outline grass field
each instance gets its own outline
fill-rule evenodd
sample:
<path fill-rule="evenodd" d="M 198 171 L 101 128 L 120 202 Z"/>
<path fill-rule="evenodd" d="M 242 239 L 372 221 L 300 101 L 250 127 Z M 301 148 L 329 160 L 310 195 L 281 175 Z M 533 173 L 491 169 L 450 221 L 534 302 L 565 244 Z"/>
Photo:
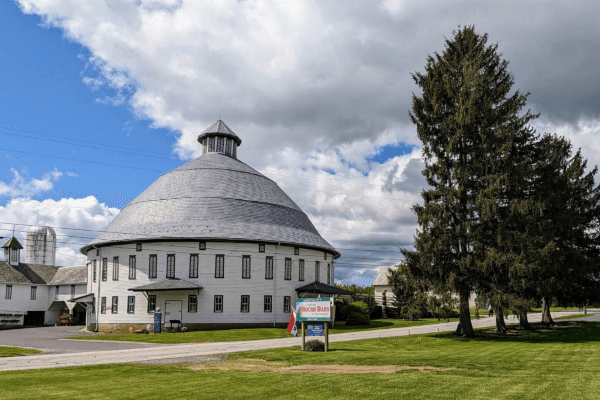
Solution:
<path fill-rule="evenodd" d="M 33 349 L 22 348 L 18 347 L 14 347 L 0 346 L 0 357 L 8 357 L 19 356 L 29 354 L 36 354 L 41 353 L 41 351 Z"/>
<path fill-rule="evenodd" d="M 163 366 L 157 365 L 119 365 L 8 372 L 0 372 L 0 398 L 30 399 L 36 397 L 82 399 L 115 398 L 131 399 L 148 398 L 263 399 L 306 398 L 353 399 L 409 398 L 414 399 L 540 399 L 544 398 L 561 399 L 598 398 L 600 383 L 600 324 L 589 322 L 560 322 L 556 328 L 527 332 L 513 332 L 505 337 L 478 330 L 476 339 L 457 339 L 449 334 L 412 337 L 409 345 L 407 337 L 366 340 L 331 344 L 330 353 L 309 353 L 293 348 L 240 353 L 229 357 L 230 362 L 212 364 L 211 368 L 226 365 L 243 365 L 266 364 L 289 366 L 313 365 L 305 368 L 338 368 L 342 365 L 365 365 L 379 367 L 400 366 L 450 368 L 449 370 L 424 372 L 412 369 L 391 373 L 352 374 L 348 373 L 312 373 L 292 374 L 293 369 L 284 369 L 289 373 L 239 370 L 235 368 L 226 370 L 192 370 L 184 365 Z"/>
<path fill-rule="evenodd" d="M 171 344 L 206 342 L 252 340 L 292 337 L 284 328 L 260 328 L 258 329 L 240 329 L 205 331 L 196 331 L 162 334 L 158 335 L 148 334 L 115 334 L 84 336 L 80 336 L 69 338 L 77 340 L 97 340 L 120 341 Z M 424 319 L 416 321 L 409 321 L 394 319 L 380 319 L 378 320 L 372 320 L 369 326 L 349 326 L 343 325 L 332 327 L 330 333 L 339 333 L 356 331 L 398 328 L 433 324 L 438 323 L 438 319 Z M 450 321 L 458 321 L 455 319 L 450 319 Z M 440 322 L 446 322 L 445 319 Z"/>

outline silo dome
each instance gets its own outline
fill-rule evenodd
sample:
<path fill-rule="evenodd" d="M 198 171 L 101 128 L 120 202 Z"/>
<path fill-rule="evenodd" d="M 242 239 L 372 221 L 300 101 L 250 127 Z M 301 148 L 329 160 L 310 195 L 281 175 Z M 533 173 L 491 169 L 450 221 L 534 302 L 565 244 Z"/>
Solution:
<path fill-rule="evenodd" d="M 337 258 L 341 254 L 322 238 L 308 217 L 280 187 L 273 181 L 237 159 L 237 149 L 242 140 L 220 119 L 200 135 L 197 140 L 203 145 L 203 155 L 161 176 L 121 211 L 104 232 L 80 250 L 84 255 L 94 246 L 104 246 L 119 243 L 165 240 L 190 240 L 255 241 L 304 247 L 327 252 Z"/>
<path fill-rule="evenodd" d="M 56 233 L 52 227 L 43 225 L 31 227 L 27 232 L 26 249 L 26 263 L 30 264 L 55 265 L 56 247 Z"/>

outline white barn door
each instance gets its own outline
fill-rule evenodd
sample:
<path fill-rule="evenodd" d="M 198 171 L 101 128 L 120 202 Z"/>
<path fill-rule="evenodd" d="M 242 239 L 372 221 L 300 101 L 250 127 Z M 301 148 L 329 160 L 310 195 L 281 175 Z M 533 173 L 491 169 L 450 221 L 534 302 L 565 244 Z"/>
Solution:
<path fill-rule="evenodd" d="M 177 320 L 181 321 L 182 317 L 182 300 L 165 300 L 165 323 L 167 323 L 171 320 Z"/>

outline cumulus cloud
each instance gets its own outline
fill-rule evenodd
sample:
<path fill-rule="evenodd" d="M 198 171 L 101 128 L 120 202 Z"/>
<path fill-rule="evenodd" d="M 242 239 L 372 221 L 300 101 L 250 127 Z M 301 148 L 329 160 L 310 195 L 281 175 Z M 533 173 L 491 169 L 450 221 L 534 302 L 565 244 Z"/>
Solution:
<path fill-rule="evenodd" d="M 11 167 L 13 178 L 11 182 L 0 181 L 0 196 L 5 197 L 13 197 L 24 196 L 29 197 L 37 195 L 44 192 L 50 191 L 53 187 L 53 183 L 58 181 L 64 174 L 55 168 L 54 170 L 44 174 L 40 179 L 36 178 L 26 179 L 28 178 Z"/>
<path fill-rule="evenodd" d="M 84 265 L 87 258 L 78 251 L 81 247 L 107 227 L 118 213 L 118 209 L 108 207 L 92 196 L 82 198 L 63 198 L 59 200 L 48 199 L 41 201 L 34 200 L 27 198 L 14 198 L 4 206 L 0 206 L 0 236 L 6 237 L 12 235 L 13 228 L 16 236 L 24 246 L 28 228 L 34 225 L 48 225 L 55 229 L 57 236 L 57 245 L 56 264 L 64 266 L 77 265 Z"/>
<path fill-rule="evenodd" d="M 595 71 L 600 59 L 600 29 L 596 21 L 600 3 L 558 1 L 507 0 L 502 2 L 389 0 L 379 2 L 292 0 L 280 4 L 262 1 L 210 0 L 201 2 L 173 0 L 116 1 L 66 0 L 16 0 L 24 13 L 39 15 L 46 26 L 59 27 L 68 38 L 84 46 L 87 64 L 81 78 L 93 91 L 102 87 L 114 90 L 114 95 L 98 99 L 99 103 L 128 106 L 136 117 L 149 119 L 155 127 L 171 128 L 178 136 L 173 151 L 185 160 L 201 153 L 195 137 L 220 115 L 244 140 L 238 156 L 261 171 L 281 174 L 273 177 L 306 211 L 326 238 L 339 246 L 380 248 L 392 257 L 399 244 L 410 244 L 416 220 L 409 210 L 424 183 L 419 170 L 422 166 L 416 151 L 379 164 L 369 161 L 382 146 L 399 143 L 420 145 L 408 117 L 412 92 L 417 90 L 409 73 L 422 70 L 427 54 L 443 50 L 443 40 L 459 25 L 475 24 L 480 32 L 489 32 L 491 42 L 498 42 L 515 76 L 516 87 L 532 93 L 529 104 L 533 110 L 543 112 L 546 126 L 568 136 L 591 160 L 597 158 L 598 105 L 600 101 L 600 75 Z"/>

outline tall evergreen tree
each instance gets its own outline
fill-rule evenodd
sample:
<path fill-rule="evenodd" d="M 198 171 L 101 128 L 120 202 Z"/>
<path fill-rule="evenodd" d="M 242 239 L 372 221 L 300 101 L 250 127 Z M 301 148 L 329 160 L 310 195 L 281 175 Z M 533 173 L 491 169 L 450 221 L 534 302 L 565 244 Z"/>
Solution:
<path fill-rule="evenodd" d="M 454 32 L 452 39 L 445 39 L 445 50 L 428 57 L 424 73 L 415 72 L 412 77 L 422 91 L 422 95 L 413 95 L 413 107 L 410 115 L 422 143 L 425 166 L 423 173 L 431 189 L 422 192 L 424 204 L 413 206 L 420 228 L 415 237 L 415 251 L 402 250 L 412 275 L 428 282 L 435 292 L 442 293 L 449 290 L 458 294 L 460 317 L 456 333 L 463 336 L 474 336 L 468 302 L 471 293 L 482 284 L 484 277 L 482 270 L 490 243 L 489 228 L 493 223 L 499 196 L 503 193 L 499 186 L 506 183 L 506 176 L 501 176 L 512 148 L 532 132 L 527 130 L 527 123 L 536 116 L 528 113 L 520 115 L 528 96 L 517 91 L 510 96 L 514 77 L 507 71 L 508 63 L 498 51 L 497 44 L 487 45 L 488 36 L 477 34 L 472 25 Z M 488 212 L 487 223 L 482 223 L 482 213 Z"/>

